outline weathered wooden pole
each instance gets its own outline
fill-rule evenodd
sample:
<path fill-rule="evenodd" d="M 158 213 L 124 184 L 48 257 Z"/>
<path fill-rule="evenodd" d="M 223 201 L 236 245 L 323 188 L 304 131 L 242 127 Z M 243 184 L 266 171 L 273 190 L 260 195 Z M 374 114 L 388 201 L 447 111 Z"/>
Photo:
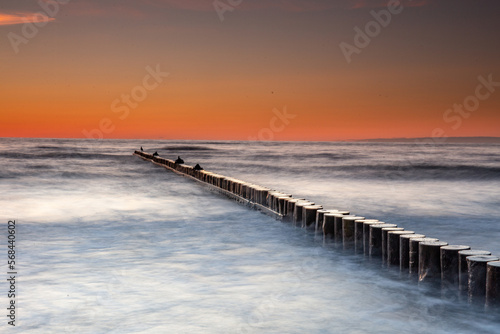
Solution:
<path fill-rule="evenodd" d="M 468 250 L 471 248 L 465 245 L 448 245 L 441 247 L 441 277 L 443 284 L 452 288 L 456 288 L 458 291 L 459 277 L 459 251 Z"/>
<path fill-rule="evenodd" d="M 328 213 L 332 213 L 339 212 L 339 210 L 333 210 L 319 209 L 316 213 L 315 231 L 319 231 L 322 230 L 324 218 L 324 214 Z"/>
<path fill-rule="evenodd" d="M 363 251 L 366 256 L 370 255 L 369 254 L 370 244 L 370 225 L 383 224 L 385 224 L 385 222 L 377 221 L 365 221 L 367 222 L 363 222 Z"/>
<path fill-rule="evenodd" d="M 408 271 L 409 265 L 410 243 L 410 239 L 415 238 L 425 238 L 425 235 L 421 234 L 404 234 L 400 236 L 400 244 L 399 248 L 400 252 L 400 270 L 403 271 Z"/>
<path fill-rule="evenodd" d="M 409 273 L 411 274 L 418 273 L 419 267 L 419 244 L 422 242 L 435 242 L 439 241 L 438 239 L 434 238 L 411 238 L 410 240 L 409 251 Z"/>
<path fill-rule="evenodd" d="M 440 261 L 441 257 L 441 253 L 440 248 L 449 244 L 441 241 L 424 241 L 419 244 L 419 269 L 418 273 L 419 277 L 419 281 L 441 279 L 441 263 Z"/>
<path fill-rule="evenodd" d="M 388 265 L 400 265 L 400 235 L 407 235 L 414 234 L 414 231 L 389 231 L 387 235 L 388 236 L 387 251 L 387 261 Z"/>
<path fill-rule="evenodd" d="M 395 228 L 398 226 L 395 224 L 387 224 L 383 223 L 385 224 L 374 224 L 369 226 L 370 230 L 370 238 L 369 255 L 370 257 L 381 256 L 382 254 L 382 228 Z"/>
<path fill-rule="evenodd" d="M 475 256 L 469 256 L 466 258 L 468 270 L 468 301 L 471 303 L 484 303 L 486 296 L 487 265 L 488 262 L 496 261 L 500 260 L 498 257 L 489 255 L 479 255 Z"/>
<path fill-rule="evenodd" d="M 483 250 L 464 250 L 459 252 L 458 264 L 459 266 L 459 291 L 463 292 L 468 291 L 468 267 L 466 259 L 469 256 L 479 256 L 483 255 L 486 256 L 491 255 L 491 252 Z"/>
<path fill-rule="evenodd" d="M 363 220 L 366 218 L 364 217 L 356 216 L 352 217 L 350 216 L 346 216 L 342 218 L 342 237 L 343 245 L 344 249 L 349 249 L 354 248 L 355 230 L 355 221 L 358 220 Z"/>
<path fill-rule="evenodd" d="M 324 208 L 320 205 L 308 205 L 310 206 L 305 206 L 303 207 L 302 218 L 302 227 L 304 228 L 308 228 L 312 226 L 314 226 L 316 219 L 316 214 L 318 210 L 322 209 Z"/>
<path fill-rule="evenodd" d="M 324 236 L 327 237 L 335 238 L 335 218 L 336 218 L 340 217 L 341 219 L 344 215 L 348 215 L 350 213 L 344 213 L 347 211 L 338 211 L 340 212 L 330 213 L 324 213 L 323 232 Z"/>
<path fill-rule="evenodd" d="M 404 228 L 398 227 L 385 227 L 383 228 L 382 229 L 382 238 L 381 253 L 382 261 L 385 263 L 387 261 L 388 253 L 387 254 L 388 246 L 388 233 L 392 231 L 404 231 Z"/>
<path fill-rule="evenodd" d="M 294 225 L 302 225 L 302 219 L 303 207 L 306 206 L 314 205 L 316 203 L 306 200 L 302 200 L 304 201 L 297 201 L 299 202 L 295 203 L 293 221 Z"/>
<path fill-rule="evenodd" d="M 286 220 L 289 221 L 293 221 L 294 217 L 294 214 L 295 206 L 297 202 L 305 200 L 306 199 L 300 198 L 289 198 L 291 199 L 286 199 L 287 204 L 287 208 L 286 213 L 287 211 Z"/>
<path fill-rule="evenodd" d="M 364 251 L 364 240 L 363 227 L 364 223 L 379 223 L 379 221 L 374 219 L 357 219 L 359 220 L 355 220 L 354 225 L 355 223 L 354 232 L 354 244 L 355 252 L 358 253 L 363 253 Z"/>
<path fill-rule="evenodd" d="M 486 307 L 490 309 L 491 308 L 500 309 L 500 261 L 493 261 L 487 263 L 487 267 L 486 290 Z"/>

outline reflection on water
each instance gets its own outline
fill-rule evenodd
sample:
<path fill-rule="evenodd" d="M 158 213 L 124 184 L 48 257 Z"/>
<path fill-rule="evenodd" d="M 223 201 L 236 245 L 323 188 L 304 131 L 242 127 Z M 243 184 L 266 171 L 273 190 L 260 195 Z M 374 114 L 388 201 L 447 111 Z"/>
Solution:
<path fill-rule="evenodd" d="M 498 147 L 451 146 L 427 154 L 421 150 L 413 152 L 423 164 L 444 166 L 442 170 L 420 168 L 388 178 L 370 165 L 397 165 L 410 149 L 399 144 L 277 143 L 246 144 L 231 142 L 216 143 L 104 141 L 95 155 L 82 140 L 20 140 L 0 139 L 2 217 L 18 220 L 19 282 L 19 332 L 27 333 L 312 333 L 497 333 L 500 323 L 497 316 L 469 306 L 452 295 L 441 298 L 441 293 L 427 284 L 419 284 L 397 270 L 381 268 L 382 263 L 344 252 L 333 244 L 325 244 L 311 233 L 277 221 L 218 196 L 190 181 L 131 155 L 132 150 L 140 146 L 170 158 L 180 155 L 189 164 L 199 163 L 206 169 L 269 186 L 313 200 L 327 207 L 344 208 L 367 217 L 396 223 L 406 228 L 456 244 L 468 244 L 500 254 L 497 238 L 500 228 L 495 222 L 499 212 L 499 176 L 483 168 L 498 169 Z M 469 169 L 455 167 L 475 163 L 477 175 Z M 473 162 L 466 158 L 467 151 L 476 154 Z M 447 173 L 465 173 L 462 180 Z M 348 169 L 353 163 L 364 168 Z"/>

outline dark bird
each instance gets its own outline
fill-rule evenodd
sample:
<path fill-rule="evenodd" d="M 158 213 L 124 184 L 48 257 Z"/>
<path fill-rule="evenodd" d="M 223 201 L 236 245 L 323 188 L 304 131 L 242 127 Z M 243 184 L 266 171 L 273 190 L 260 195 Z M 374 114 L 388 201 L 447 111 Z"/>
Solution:
<path fill-rule="evenodd" d="M 141 152 L 143 152 L 144 151 L 142 145 L 141 148 Z"/>
<path fill-rule="evenodd" d="M 183 164 L 184 162 L 184 160 L 179 157 L 181 156 L 178 156 L 178 157 L 175 161 L 176 164 Z"/>
<path fill-rule="evenodd" d="M 199 171 L 204 169 L 198 164 L 196 164 L 194 168 L 195 171 Z"/>
<path fill-rule="evenodd" d="M 153 153 L 154 158 L 155 156 L 159 156 L 159 155 L 156 150 L 154 154 Z"/>

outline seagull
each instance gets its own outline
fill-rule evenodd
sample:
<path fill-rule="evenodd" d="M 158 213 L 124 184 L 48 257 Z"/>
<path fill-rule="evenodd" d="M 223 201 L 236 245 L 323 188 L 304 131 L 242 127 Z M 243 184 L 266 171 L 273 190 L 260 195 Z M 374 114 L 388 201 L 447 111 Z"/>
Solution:
<path fill-rule="evenodd" d="M 181 156 L 178 156 L 177 160 L 174 162 L 177 164 L 183 164 L 184 162 L 184 160 L 179 157 Z"/>
<path fill-rule="evenodd" d="M 156 150 L 154 154 L 152 155 L 154 156 L 159 156 L 159 155 Z"/>
<path fill-rule="evenodd" d="M 204 169 L 198 164 L 196 164 L 194 168 L 195 171 L 199 171 Z"/>
<path fill-rule="evenodd" d="M 142 145 L 141 148 L 141 152 L 143 152 L 144 151 Z"/>

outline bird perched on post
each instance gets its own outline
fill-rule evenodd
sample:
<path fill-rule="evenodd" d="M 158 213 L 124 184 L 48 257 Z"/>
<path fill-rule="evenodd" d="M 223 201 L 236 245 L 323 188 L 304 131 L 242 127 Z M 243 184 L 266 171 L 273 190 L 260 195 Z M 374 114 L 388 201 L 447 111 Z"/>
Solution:
<path fill-rule="evenodd" d="M 198 164 L 196 164 L 194 168 L 195 171 L 199 171 L 204 169 Z"/>
<path fill-rule="evenodd" d="M 155 156 L 159 156 L 159 155 L 156 150 L 154 154 L 153 153 L 154 158 Z"/>
<path fill-rule="evenodd" d="M 183 164 L 184 162 L 184 160 L 179 157 L 181 156 L 178 156 L 178 157 L 175 161 L 176 164 Z"/>

